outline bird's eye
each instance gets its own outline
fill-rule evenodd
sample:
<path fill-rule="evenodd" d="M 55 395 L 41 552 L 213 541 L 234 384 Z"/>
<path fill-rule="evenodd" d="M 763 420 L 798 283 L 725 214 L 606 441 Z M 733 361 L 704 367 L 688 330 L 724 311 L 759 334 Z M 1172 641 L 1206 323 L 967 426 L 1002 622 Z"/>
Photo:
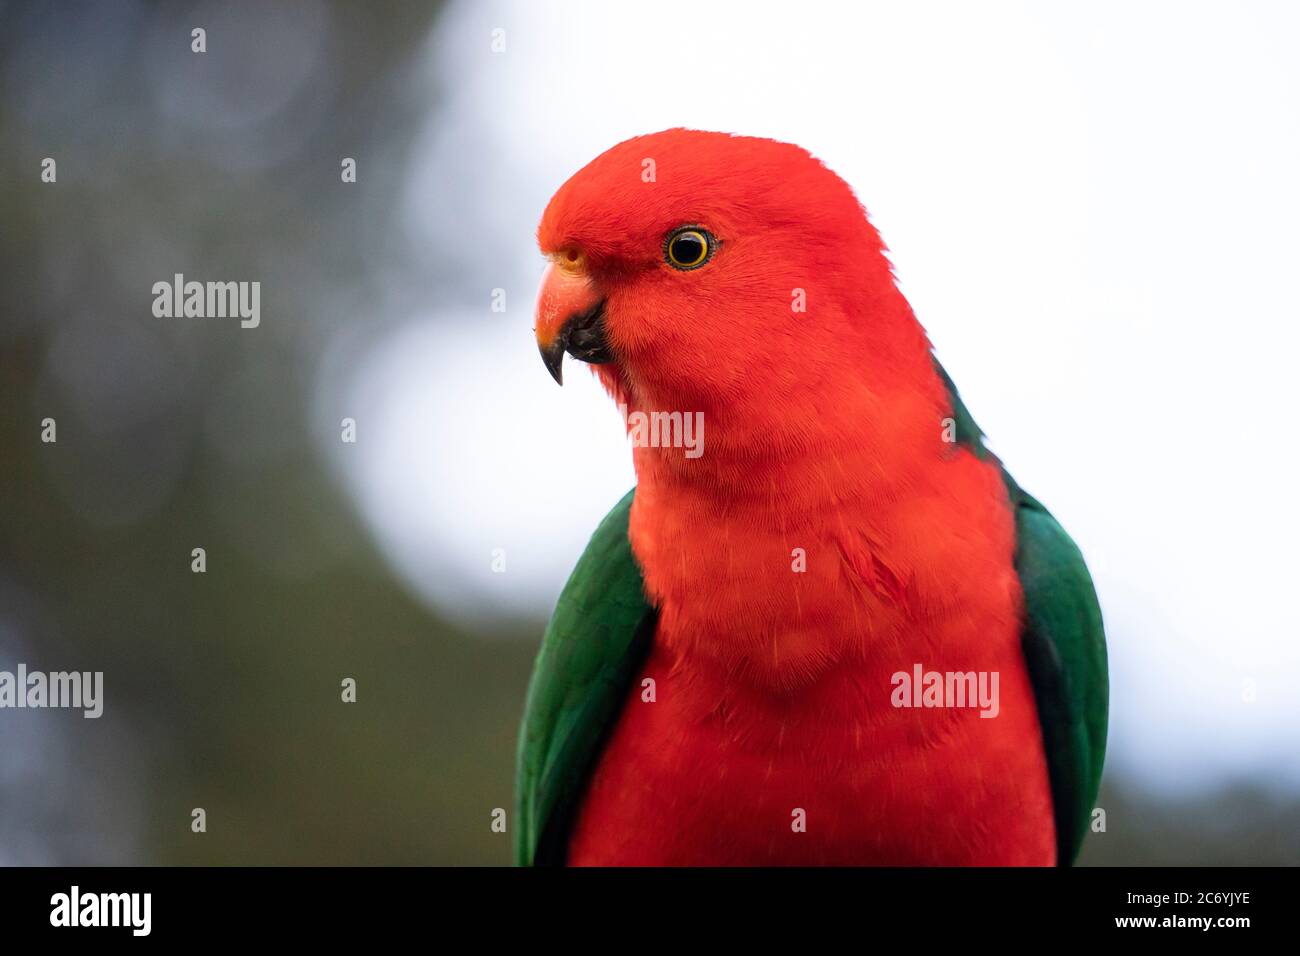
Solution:
<path fill-rule="evenodd" d="M 706 230 L 693 227 L 682 227 L 669 234 L 665 242 L 665 258 L 670 265 L 679 270 L 691 270 L 703 265 L 712 257 L 716 241 Z"/>

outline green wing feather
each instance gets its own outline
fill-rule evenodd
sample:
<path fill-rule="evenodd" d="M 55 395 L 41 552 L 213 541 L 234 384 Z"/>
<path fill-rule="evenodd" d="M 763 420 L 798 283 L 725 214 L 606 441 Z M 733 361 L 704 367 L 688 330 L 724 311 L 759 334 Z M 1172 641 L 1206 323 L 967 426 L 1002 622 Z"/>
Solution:
<path fill-rule="evenodd" d="M 517 756 L 516 809 L 516 860 L 521 865 L 563 865 L 574 814 L 587 779 L 648 650 L 656 618 L 643 593 L 641 574 L 630 549 L 627 524 L 635 490 L 628 493 L 600 524 L 564 588 L 543 640 L 528 691 Z"/>
<path fill-rule="evenodd" d="M 1107 657 L 1102 619 L 1094 586 L 1079 549 L 1050 513 L 1001 469 L 1016 516 L 1017 545 L 1014 563 L 1024 594 L 1026 623 L 1021 642 L 1034 691 L 1043 736 L 1055 811 L 1059 864 L 1073 863 L 1087 829 L 1100 782 L 1106 742 L 1108 703 Z M 937 370 L 947 387 L 952 405 L 957 441 L 970 447 L 981 458 L 997 460 L 983 445 L 982 436 L 946 372 L 935 360 Z"/>

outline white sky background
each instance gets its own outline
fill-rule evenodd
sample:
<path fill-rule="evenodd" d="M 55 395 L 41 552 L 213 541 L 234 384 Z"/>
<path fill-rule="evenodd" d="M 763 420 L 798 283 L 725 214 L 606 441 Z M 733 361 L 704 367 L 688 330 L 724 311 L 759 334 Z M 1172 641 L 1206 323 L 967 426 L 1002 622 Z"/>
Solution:
<path fill-rule="evenodd" d="M 405 222 L 394 224 L 414 246 L 432 248 L 483 286 L 474 302 L 434 301 L 393 336 L 348 354 L 352 374 L 341 398 L 359 421 L 358 453 L 337 456 L 347 484 L 398 574 L 444 613 L 471 622 L 547 612 L 593 527 L 635 480 L 617 412 L 591 378 L 570 360 L 565 389 L 555 388 L 536 354 L 530 312 L 542 264 L 532 236 L 547 199 L 566 177 L 608 146 L 635 134 L 679 125 L 771 136 L 805 145 L 853 185 L 889 245 L 903 288 L 991 443 L 1021 483 L 1054 511 L 1084 550 L 1098 583 L 1110 635 L 1112 690 L 1111 762 L 1155 787 L 1200 787 L 1235 775 L 1300 786 L 1300 616 L 1296 597 L 1297 551 L 1295 362 L 1300 306 L 1300 5 L 1274 4 L 732 4 L 696 3 L 464 3 L 448 11 L 427 50 L 431 113 L 409 170 Z M 488 310 L 492 287 L 507 289 L 507 313 Z M 506 549 L 507 573 L 491 573 L 492 548 Z M 506 52 L 490 52 L 492 28 L 506 29 Z"/>

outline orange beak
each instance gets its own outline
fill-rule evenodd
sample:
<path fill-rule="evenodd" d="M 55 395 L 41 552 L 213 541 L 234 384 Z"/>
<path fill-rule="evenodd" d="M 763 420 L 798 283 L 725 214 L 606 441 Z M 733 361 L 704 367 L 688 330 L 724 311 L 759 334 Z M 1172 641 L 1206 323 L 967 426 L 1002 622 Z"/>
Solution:
<path fill-rule="evenodd" d="M 588 363 L 597 364 L 612 361 L 614 357 L 605 338 L 604 317 L 604 301 L 587 273 L 585 256 L 575 250 L 565 250 L 553 255 L 543 276 L 537 302 L 535 332 L 540 353 L 548 370 L 558 383 L 562 384 L 562 363 L 565 352 Z"/>

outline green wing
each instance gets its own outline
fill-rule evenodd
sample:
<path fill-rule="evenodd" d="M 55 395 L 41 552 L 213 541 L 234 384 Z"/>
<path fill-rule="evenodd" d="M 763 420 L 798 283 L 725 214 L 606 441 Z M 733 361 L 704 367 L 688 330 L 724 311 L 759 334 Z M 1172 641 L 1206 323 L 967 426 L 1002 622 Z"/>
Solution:
<path fill-rule="evenodd" d="M 1108 704 L 1107 658 L 1101 614 L 1093 584 L 1079 549 L 1047 510 L 1002 470 L 1016 516 L 1017 543 L 1015 565 L 1024 593 L 1026 619 L 1022 642 L 1042 729 L 1054 803 L 1059 863 L 1066 866 L 1074 861 L 1087 829 L 1100 781 L 1105 750 Z M 997 460 L 983 445 L 982 436 L 948 376 L 936 360 L 935 365 L 950 394 L 957 441 L 969 445 L 978 457 Z"/>
<path fill-rule="evenodd" d="M 529 687 L 517 755 L 516 808 L 516 859 L 520 865 L 563 865 L 574 813 L 590 772 L 650 646 L 656 616 L 643 594 L 641 573 L 632 554 L 627 529 L 634 491 L 628 493 L 600 524 L 562 592 L 542 643 Z"/>

